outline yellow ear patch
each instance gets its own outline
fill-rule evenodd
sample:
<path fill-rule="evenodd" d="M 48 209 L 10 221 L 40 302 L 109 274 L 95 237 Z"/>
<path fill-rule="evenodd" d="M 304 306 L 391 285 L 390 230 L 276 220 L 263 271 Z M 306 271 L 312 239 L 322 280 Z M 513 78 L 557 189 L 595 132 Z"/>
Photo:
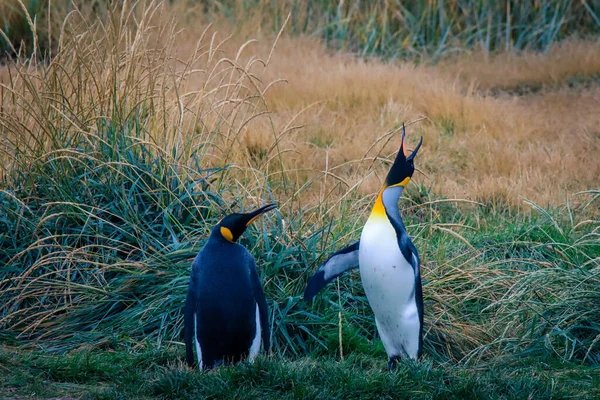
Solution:
<path fill-rule="evenodd" d="M 231 242 L 234 242 L 232 233 L 229 228 L 224 227 L 220 227 L 220 231 L 223 237 L 226 239 Z"/>

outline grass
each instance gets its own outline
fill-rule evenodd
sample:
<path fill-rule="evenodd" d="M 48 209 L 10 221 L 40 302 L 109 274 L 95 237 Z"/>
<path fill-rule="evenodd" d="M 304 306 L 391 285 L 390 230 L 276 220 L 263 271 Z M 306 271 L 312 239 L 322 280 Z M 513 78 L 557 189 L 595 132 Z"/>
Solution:
<path fill-rule="evenodd" d="M 600 10 L 596 2 L 575 2 L 558 0 L 538 2 L 483 1 L 367 1 L 357 0 L 344 2 L 336 1 L 278 1 L 262 2 L 254 0 L 217 1 L 211 10 L 209 6 L 207 12 L 221 16 L 225 14 L 232 22 L 244 21 L 254 12 L 258 24 L 279 30 L 288 14 L 290 15 L 289 28 L 292 33 L 320 36 L 331 46 L 339 50 L 350 50 L 364 56 L 383 56 L 389 58 L 400 58 L 427 55 L 436 59 L 475 48 L 489 54 L 499 51 L 534 50 L 548 51 L 556 42 L 575 36 L 584 37 L 597 34 L 600 29 Z"/>
<path fill-rule="evenodd" d="M 191 23 L 181 4 L 143 3 L 132 5 L 114 4 L 97 19 L 81 10 L 60 21 L 54 58 L 19 57 L 0 69 L 0 369 L 10 374 L 0 390 L 3 396 L 71 396 L 77 398 L 295 397 L 520 398 L 595 398 L 600 360 L 600 278 L 598 125 L 598 41 L 565 41 L 541 53 L 482 55 L 475 53 L 429 65 L 355 58 L 332 53 L 312 38 L 262 32 L 257 43 L 223 25 L 230 37 L 203 23 Z M 426 316 L 425 361 L 390 374 L 384 370 L 385 355 L 357 273 L 346 276 L 307 305 L 300 297 L 310 274 L 329 253 L 357 237 L 398 144 L 397 128 L 406 121 L 409 145 L 421 134 L 426 138 L 417 163 L 419 170 L 400 203 L 403 217 L 422 257 Z M 212 225 L 230 211 L 251 208 L 273 200 L 279 209 L 248 231 L 241 242 L 255 254 L 269 303 L 273 356 L 256 363 L 199 375 L 182 367 L 182 311 L 192 258 L 200 250 Z"/>
<path fill-rule="evenodd" d="M 594 35 L 586 41 L 572 39 L 556 43 L 544 54 L 528 52 L 501 52 L 486 56 L 477 51 L 445 59 L 435 65 L 415 65 L 411 60 L 393 63 L 334 54 L 314 39 L 289 35 L 287 26 L 271 58 L 272 37 L 269 30 L 259 34 L 259 42 L 250 42 L 238 57 L 237 50 L 247 41 L 256 26 L 251 18 L 235 31 L 227 24 L 220 26 L 215 45 L 232 33 L 234 37 L 223 43 L 212 62 L 220 61 L 220 55 L 238 60 L 239 65 L 259 77 L 270 115 L 249 120 L 228 138 L 239 141 L 216 166 L 221 167 L 227 162 L 254 167 L 269 175 L 272 169 L 290 171 L 283 179 L 294 179 L 293 185 L 300 186 L 327 171 L 328 177 L 322 181 L 319 195 L 334 190 L 337 197 L 354 186 L 365 197 L 378 189 L 384 169 L 383 165 L 367 176 L 375 157 L 389 157 L 394 150 L 394 135 L 381 137 L 405 122 L 421 120 L 411 128 L 414 136 L 423 135 L 428 146 L 420 161 L 424 174 L 419 175 L 420 182 L 447 197 L 504 203 L 513 207 L 522 207 L 524 197 L 544 206 L 562 204 L 570 193 L 596 188 L 600 167 L 595 161 L 599 143 L 594 133 L 600 121 L 597 109 L 599 100 L 594 79 L 600 72 L 600 44 Z M 201 9 L 175 1 L 168 17 L 177 20 L 184 29 L 176 35 L 176 43 L 162 59 L 176 57 L 189 62 L 207 25 Z M 204 114 L 185 108 L 198 100 L 200 86 L 209 97 L 220 82 L 206 80 L 200 71 L 193 71 L 178 90 L 186 95 L 183 115 Z M 94 19 L 83 10 L 81 16 L 75 12 L 68 18 L 70 31 L 86 30 Z M 86 59 L 89 72 L 113 69 L 108 65 L 89 61 L 105 55 L 95 50 Z M 177 129 L 193 132 L 198 129 L 188 120 L 180 121 L 173 115 Z M 312 190 L 303 190 L 302 201 L 319 202 Z M 198 69 L 210 71 L 216 66 L 199 59 Z M 270 62 L 266 69 L 255 62 L 248 64 L 253 56 Z M 1 68 L 2 82 L 10 81 L 8 68 Z M 97 93 L 107 93 L 109 82 L 105 80 Z M 188 149 L 203 144 L 190 141 Z M 580 87 L 572 82 L 591 82 Z M 208 36 L 203 44 L 210 44 Z"/>
<path fill-rule="evenodd" d="M 289 14 L 289 29 L 292 34 L 321 37 L 328 45 L 338 50 L 349 50 L 364 56 L 381 56 L 394 59 L 426 55 L 438 59 L 470 49 L 478 49 L 488 54 L 500 51 L 527 50 L 549 51 L 556 43 L 569 38 L 595 36 L 600 30 L 600 9 L 597 2 L 559 0 L 530 3 L 518 3 L 507 1 L 445 1 L 417 0 L 405 2 L 397 1 L 312 1 L 283 0 L 264 2 L 253 0 L 224 0 L 199 5 L 194 0 L 171 1 L 184 9 L 196 9 L 206 18 L 213 20 L 226 19 L 234 25 L 256 25 L 279 32 Z M 73 10 L 105 14 L 108 1 L 74 1 L 61 0 L 50 2 L 39 0 L 10 0 L 0 6 L 4 34 L 0 42 L 0 51 L 9 53 L 13 56 L 20 53 L 30 55 L 39 48 L 43 55 L 55 50 L 58 44 L 52 37 L 52 13 L 59 14 L 57 21 Z"/>
<path fill-rule="evenodd" d="M 31 16 L 36 19 L 44 14 L 46 4 L 42 1 L 35 0 L 22 3 L 15 1 L 9 1 L 0 3 L 0 15 L 2 15 L 0 21 L 3 33 L 0 37 L 0 50 L 3 59 L 6 54 L 13 57 L 19 54 L 19 49 L 24 53 L 30 54 L 37 45 L 34 41 L 35 35 L 31 28 Z"/>
<path fill-rule="evenodd" d="M 327 358 L 280 362 L 272 359 L 259 358 L 254 364 L 242 364 L 206 373 L 193 372 L 183 366 L 183 353 L 168 349 L 142 351 L 136 354 L 84 352 L 65 356 L 48 355 L 41 352 L 26 352 L 4 347 L 0 352 L 3 367 L 11 369 L 0 387 L 0 395 L 12 398 L 19 396 L 81 398 L 97 399 L 152 398 L 175 399 L 209 398 L 270 399 L 274 398 L 295 399 L 341 398 L 356 399 L 427 399 L 434 398 L 457 399 L 563 399 L 570 398 L 593 399 L 599 394 L 600 370 L 590 371 L 577 364 L 559 363 L 553 360 L 520 358 L 502 363 L 491 363 L 475 368 L 437 365 L 428 360 L 416 365 L 402 365 L 392 373 L 386 372 L 384 362 L 364 355 L 356 354 L 343 361 Z"/>

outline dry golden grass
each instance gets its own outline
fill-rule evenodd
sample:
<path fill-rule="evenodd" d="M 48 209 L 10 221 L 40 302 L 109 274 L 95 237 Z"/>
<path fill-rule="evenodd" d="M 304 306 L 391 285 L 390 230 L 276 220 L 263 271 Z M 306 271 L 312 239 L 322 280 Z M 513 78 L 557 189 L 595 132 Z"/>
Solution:
<path fill-rule="evenodd" d="M 370 167 L 382 163 L 377 157 L 393 157 L 399 145 L 399 135 L 385 135 L 404 122 L 419 121 L 408 126 L 408 141 L 413 144 L 423 135 L 424 145 L 416 164 L 420 171 L 415 180 L 444 195 L 501 204 L 520 205 L 523 196 L 541 204 L 558 204 L 574 192 L 597 187 L 600 181 L 600 161 L 597 156 L 600 143 L 600 85 L 597 80 L 583 86 L 571 88 L 560 83 L 572 77 L 588 77 L 600 73 L 600 42 L 572 42 L 559 45 L 548 54 L 500 55 L 489 60 L 477 55 L 467 55 L 432 66 L 358 59 L 349 54 L 332 54 L 315 39 L 282 36 L 271 57 L 273 38 L 258 32 L 259 42 L 249 44 L 238 57 L 238 49 L 244 42 L 248 29 L 238 28 L 237 34 L 216 53 L 202 57 L 238 59 L 238 64 L 261 80 L 270 114 L 232 128 L 223 141 L 212 142 L 227 155 L 206 161 L 214 165 L 232 160 L 242 166 L 250 165 L 270 174 L 278 174 L 282 163 L 289 179 L 296 180 L 296 188 L 325 173 L 328 179 L 304 194 L 306 201 L 319 200 L 334 187 L 341 193 L 359 184 L 359 194 L 373 194 L 379 187 L 386 170 L 384 163 L 377 171 L 379 175 L 364 176 Z M 201 57 L 197 51 L 197 40 L 208 26 L 184 15 L 181 8 L 169 11 L 181 30 L 177 39 L 164 48 L 182 60 L 192 59 L 187 63 L 174 63 L 169 55 L 164 57 L 173 67 L 147 66 L 163 70 L 165 80 L 170 70 L 189 71 Z M 181 108 L 198 107 L 198 114 L 219 116 L 214 109 L 202 111 L 202 96 L 227 82 L 226 63 L 209 72 L 187 73 L 182 92 L 171 93 L 182 101 Z M 542 88 L 534 94 L 488 93 L 488 89 L 517 89 L 521 86 Z M 176 123 L 178 133 L 171 141 L 198 134 L 182 119 Z M 214 39 L 215 44 L 227 37 L 229 28 L 222 28 Z M 7 67 L 0 67 L 0 82 L 8 82 Z M 251 58 L 253 54 L 270 61 L 267 67 Z M 212 93 L 211 105 L 221 95 L 226 99 L 229 93 Z M 168 21 L 163 10 L 155 14 Z M 249 116 L 239 109 L 242 119 Z M 211 27 L 208 38 L 216 29 Z"/>
<path fill-rule="evenodd" d="M 449 79 L 453 79 L 458 76 L 465 84 L 473 83 L 478 89 L 487 90 L 502 89 L 506 90 L 517 89 L 521 86 L 531 87 L 535 88 L 544 85 L 557 85 L 564 84 L 566 80 L 578 77 L 587 77 L 600 74 L 600 41 L 578 41 L 572 40 L 559 43 L 546 54 L 540 53 L 503 53 L 489 58 L 482 54 L 464 54 L 460 57 L 440 63 L 437 68 L 446 73 Z"/>
<path fill-rule="evenodd" d="M 380 145 L 367 152 L 378 138 L 403 122 L 426 118 L 408 129 L 409 141 L 414 143 L 421 133 L 426 139 L 417 164 L 423 173 L 415 179 L 446 195 L 464 197 L 489 202 L 519 205 L 523 196 L 545 205 L 560 203 L 570 193 L 596 187 L 600 182 L 599 138 L 600 114 L 600 86 L 597 81 L 579 89 L 556 84 L 570 77 L 585 77 L 600 73 L 600 43 L 570 43 L 559 46 L 547 56 L 535 54 L 499 56 L 490 61 L 472 56 L 435 66 L 416 66 L 408 62 L 391 64 L 376 60 L 359 60 L 344 54 L 331 55 L 317 41 L 287 37 L 280 44 L 266 74 L 267 81 L 285 77 L 287 83 L 275 87 L 266 95 L 276 121 L 282 122 L 301 112 L 295 122 L 304 127 L 287 136 L 284 143 L 298 153 L 286 157 L 292 167 L 319 173 L 327 168 L 351 186 L 360 181 L 370 162 L 344 164 L 381 154 L 388 156 L 397 150 L 399 139 L 398 134 L 384 148 Z M 493 96 L 480 92 L 479 88 L 514 88 L 520 85 L 552 85 L 534 94 L 520 96 L 507 94 Z M 368 179 L 361 186 L 363 193 L 372 193 L 377 190 L 385 170 L 379 178 Z M 260 128 L 247 133 L 247 141 L 255 144 L 262 137 Z M 465 75 L 477 80 L 476 84 L 465 79 Z"/>

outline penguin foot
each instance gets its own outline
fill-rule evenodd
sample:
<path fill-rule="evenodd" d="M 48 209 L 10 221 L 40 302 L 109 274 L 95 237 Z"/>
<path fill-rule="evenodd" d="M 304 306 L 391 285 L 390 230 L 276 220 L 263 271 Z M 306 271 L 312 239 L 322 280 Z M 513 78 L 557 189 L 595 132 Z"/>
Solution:
<path fill-rule="evenodd" d="M 388 361 L 387 368 L 390 371 L 394 370 L 401 359 L 401 357 L 399 356 L 391 356 Z"/>

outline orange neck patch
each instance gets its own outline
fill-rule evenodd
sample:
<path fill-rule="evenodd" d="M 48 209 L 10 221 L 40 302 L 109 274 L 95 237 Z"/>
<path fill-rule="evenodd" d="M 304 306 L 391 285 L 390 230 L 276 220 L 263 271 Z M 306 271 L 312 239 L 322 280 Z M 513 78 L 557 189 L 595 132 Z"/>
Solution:
<path fill-rule="evenodd" d="M 399 183 L 389 186 L 390 187 L 397 187 L 399 186 L 404 187 L 408 184 L 411 179 L 410 177 L 406 177 L 404 180 Z"/>
<path fill-rule="evenodd" d="M 379 193 L 377 197 L 371 213 L 371 217 L 382 218 L 387 218 L 385 207 L 382 200 L 382 195 L 385 188 L 383 188 Z"/>

